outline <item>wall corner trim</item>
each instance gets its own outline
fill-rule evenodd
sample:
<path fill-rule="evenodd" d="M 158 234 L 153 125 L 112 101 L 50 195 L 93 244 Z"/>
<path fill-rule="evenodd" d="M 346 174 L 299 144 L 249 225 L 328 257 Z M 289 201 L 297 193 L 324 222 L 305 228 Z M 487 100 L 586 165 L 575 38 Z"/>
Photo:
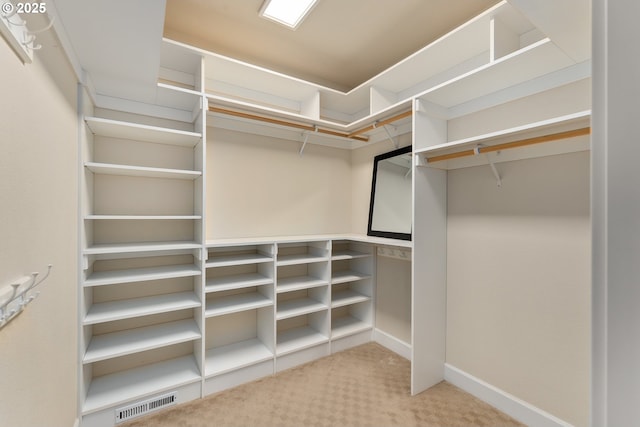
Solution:
<path fill-rule="evenodd" d="M 445 380 L 465 391 L 484 401 L 517 420 L 529 426 L 542 427 L 572 427 L 572 425 L 504 391 L 449 364 L 445 364 Z"/>
<path fill-rule="evenodd" d="M 373 341 L 392 351 L 401 356 L 411 361 L 411 345 L 379 329 L 375 328 L 373 332 Z"/>

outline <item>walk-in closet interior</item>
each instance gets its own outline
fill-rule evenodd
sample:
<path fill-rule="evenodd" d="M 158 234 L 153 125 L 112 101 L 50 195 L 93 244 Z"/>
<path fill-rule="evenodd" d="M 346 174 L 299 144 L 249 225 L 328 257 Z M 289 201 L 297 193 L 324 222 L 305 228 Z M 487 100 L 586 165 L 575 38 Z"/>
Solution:
<path fill-rule="evenodd" d="M 54 425 L 108 427 L 170 405 L 196 400 L 374 340 L 412 363 L 406 391 L 415 396 L 445 379 L 530 426 L 589 426 L 601 412 L 592 387 L 604 370 L 595 347 L 603 343 L 592 332 L 602 325 L 594 314 L 602 295 L 592 293 L 594 238 L 601 230 L 591 214 L 602 195 L 593 196 L 593 138 L 594 78 L 591 1 L 487 0 L 474 14 L 374 75 L 347 88 L 306 78 L 213 49 L 168 24 L 178 1 L 115 2 L 48 0 L 40 13 L 2 14 L 0 21 L 10 30 L 18 18 L 32 31 L 25 36 L 2 29 L 7 43 L 0 43 L 4 105 L 2 197 L 8 200 L 1 264 L 21 274 L 53 265 L 36 298 L 9 320 L 13 302 L 2 302 L 0 416 L 13 425 Z M 319 0 L 299 31 L 326 8 L 341 8 L 336 0 Z M 229 7 L 248 8 L 257 16 L 262 2 L 257 0 Z"/>

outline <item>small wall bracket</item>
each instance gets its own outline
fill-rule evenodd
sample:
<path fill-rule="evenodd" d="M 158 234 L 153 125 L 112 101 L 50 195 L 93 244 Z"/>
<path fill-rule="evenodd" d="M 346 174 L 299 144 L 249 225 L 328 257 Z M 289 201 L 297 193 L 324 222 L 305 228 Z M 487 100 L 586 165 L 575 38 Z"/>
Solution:
<path fill-rule="evenodd" d="M 301 147 L 299 151 L 299 155 L 302 156 L 305 148 L 307 144 L 310 134 L 309 132 L 303 132 L 303 142 Z M 317 133 L 318 131 L 318 127 L 314 125 L 314 133 Z"/>
<path fill-rule="evenodd" d="M 489 153 L 484 153 L 487 161 L 489 165 L 496 180 L 497 186 L 500 187 L 502 186 L 502 183 L 500 175 L 494 163 L 491 159 L 489 155 Z M 480 144 L 473 149 L 475 155 L 483 154 L 479 151 L 483 146 Z"/>

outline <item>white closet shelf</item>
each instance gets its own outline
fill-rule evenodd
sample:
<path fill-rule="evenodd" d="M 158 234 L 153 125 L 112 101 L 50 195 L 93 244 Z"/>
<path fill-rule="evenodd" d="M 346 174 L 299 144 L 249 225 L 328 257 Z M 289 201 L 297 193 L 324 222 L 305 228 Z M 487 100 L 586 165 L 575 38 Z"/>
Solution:
<path fill-rule="evenodd" d="M 193 355 L 182 357 L 112 374 L 94 378 L 91 382 L 82 409 L 83 413 L 86 414 L 97 411 L 141 397 L 201 381 L 200 373 Z"/>
<path fill-rule="evenodd" d="M 372 255 L 369 253 L 367 253 L 350 250 L 341 250 L 333 252 L 331 259 L 336 261 L 339 260 L 348 260 L 353 259 L 370 257 Z"/>
<path fill-rule="evenodd" d="M 203 217 L 199 215 L 116 215 L 92 214 L 90 215 L 86 215 L 84 219 L 91 220 L 199 220 Z"/>
<path fill-rule="evenodd" d="M 191 292 L 176 293 L 114 301 L 93 304 L 89 309 L 87 315 L 85 316 L 83 324 L 88 325 L 130 318 L 150 315 L 200 307 L 201 305 L 198 296 Z"/>
<path fill-rule="evenodd" d="M 372 325 L 354 317 L 350 316 L 341 317 L 332 319 L 331 332 L 331 339 L 338 339 L 350 335 L 366 331 L 372 329 Z"/>
<path fill-rule="evenodd" d="M 370 275 L 361 273 L 355 271 L 351 271 L 347 270 L 348 271 L 336 271 L 332 272 L 332 276 L 331 283 L 333 284 L 337 284 L 350 282 L 367 279 L 371 277 Z"/>
<path fill-rule="evenodd" d="M 210 348 L 206 350 L 205 359 L 205 377 L 210 377 L 222 374 L 258 363 L 274 359 L 274 353 L 266 347 L 263 342 L 256 338 L 239 342 L 219 347 Z"/>
<path fill-rule="evenodd" d="M 149 253 L 167 251 L 182 250 L 201 249 L 201 245 L 197 242 L 183 241 L 171 241 L 169 242 L 147 242 L 125 243 L 101 244 L 97 244 L 86 248 L 83 252 L 84 255 L 118 254 L 129 253 L 142 253 L 147 252 Z"/>
<path fill-rule="evenodd" d="M 140 177 L 161 178 L 173 179 L 194 180 L 203 175 L 201 171 L 149 167 L 137 166 L 91 162 L 85 162 L 85 167 L 96 174 L 111 175 Z"/>
<path fill-rule="evenodd" d="M 489 146 L 524 137 L 532 136 L 536 134 L 577 129 L 586 126 L 590 125 L 591 110 L 586 110 L 575 113 L 556 117 L 509 128 L 472 137 L 455 140 L 415 150 L 414 154 L 437 155 L 474 147 L 479 144 Z"/>
<path fill-rule="evenodd" d="M 197 108 L 203 95 L 199 92 L 169 84 L 157 82 L 155 102 L 157 105 L 168 106 L 175 108 L 192 112 Z"/>
<path fill-rule="evenodd" d="M 174 265 L 118 270 L 94 272 L 84 281 L 83 286 L 87 287 L 127 283 L 145 281 L 166 279 L 184 277 L 197 276 L 201 274 L 200 268 L 193 264 L 188 265 Z"/>
<path fill-rule="evenodd" d="M 277 293 L 282 293 L 311 288 L 325 286 L 329 284 L 327 280 L 325 280 L 310 276 L 297 276 L 295 277 L 290 277 L 279 279 L 278 278 Z"/>
<path fill-rule="evenodd" d="M 332 302 L 331 304 L 332 308 L 335 308 L 355 304 L 362 302 L 370 301 L 370 297 L 354 291 L 352 290 L 343 290 L 332 294 Z"/>
<path fill-rule="evenodd" d="M 291 329 L 277 333 L 276 355 L 282 355 L 301 350 L 328 342 L 329 338 L 316 330 L 308 326 Z"/>
<path fill-rule="evenodd" d="M 205 317 L 209 317 L 220 316 L 233 313 L 265 307 L 271 306 L 273 305 L 273 301 L 259 292 L 252 292 L 250 293 L 237 294 L 211 300 L 206 303 Z"/>
<path fill-rule="evenodd" d="M 210 257 L 206 264 L 206 268 L 219 267 L 243 265 L 273 262 L 273 256 L 257 253 L 255 254 L 245 254 L 221 256 L 216 256 Z"/>
<path fill-rule="evenodd" d="M 327 305 L 311 298 L 305 297 L 307 298 L 293 299 L 277 303 L 276 319 L 280 320 L 317 312 L 328 309 Z"/>
<path fill-rule="evenodd" d="M 257 273 L 247 273 L 208 279 L 206 280 L 205 291 L 206 293 L 223 291 L 228 290 L 267 285 L 273 284 L 273 279 Z"/>
<path fill-rule="evenodd" d="M 86 364 L 171 345 L 198 339 L 201 337 L 200 331 L 193 319 L 167 323 L 93 336 L 83 358 L 83 363 Z"/>
<path fill-rule="evenodd" d="M 199 133 L 179 130 L 146 125 L 102 118 L 92 117 L 85 117 L 85 121 L 92 132 L 96 135 L 114 138 L 125 139 L 178 146 L 195 147 L 201 140 L 203 136 Z"/>
<path fill-rule="evenodd" d="M 288 255 L 278 256 L 277 261 L 277 266 L 285 266 L 290 265 L 307 264 L 328 261 L 329 257 L 325 255 L 305 254 L 294 254 Z"/>
<path fill-rule="evenodd" d="M 565 54 L 549 39 L 545 38 L 508 55 L 435 86 L 417 95 L 417 97 L 446 108 L 450 108 L 489 94 L 494 93 L 552 72 L 576 64 L 573 60 Z"/>

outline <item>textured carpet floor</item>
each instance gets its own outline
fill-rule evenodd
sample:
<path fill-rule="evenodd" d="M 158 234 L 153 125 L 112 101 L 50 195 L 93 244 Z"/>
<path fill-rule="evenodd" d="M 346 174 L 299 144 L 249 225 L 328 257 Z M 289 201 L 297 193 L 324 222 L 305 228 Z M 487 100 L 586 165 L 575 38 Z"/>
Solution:
<path fill-rule="evenodd" d="M 292 427 L 314 426 L 323 427 L 373 426 L 476 427 L 507 427 L 523 425 L 478 399 L 448 383 L 443 382 L 415 396 L 410 396 L 410 362 L 376 343 L 369 343 L 280 373 L 275 376 L 266 378 L 197 400 L 180 405 L 122 424 L 127 427 L 211 427 L 215 426 Z"/>

